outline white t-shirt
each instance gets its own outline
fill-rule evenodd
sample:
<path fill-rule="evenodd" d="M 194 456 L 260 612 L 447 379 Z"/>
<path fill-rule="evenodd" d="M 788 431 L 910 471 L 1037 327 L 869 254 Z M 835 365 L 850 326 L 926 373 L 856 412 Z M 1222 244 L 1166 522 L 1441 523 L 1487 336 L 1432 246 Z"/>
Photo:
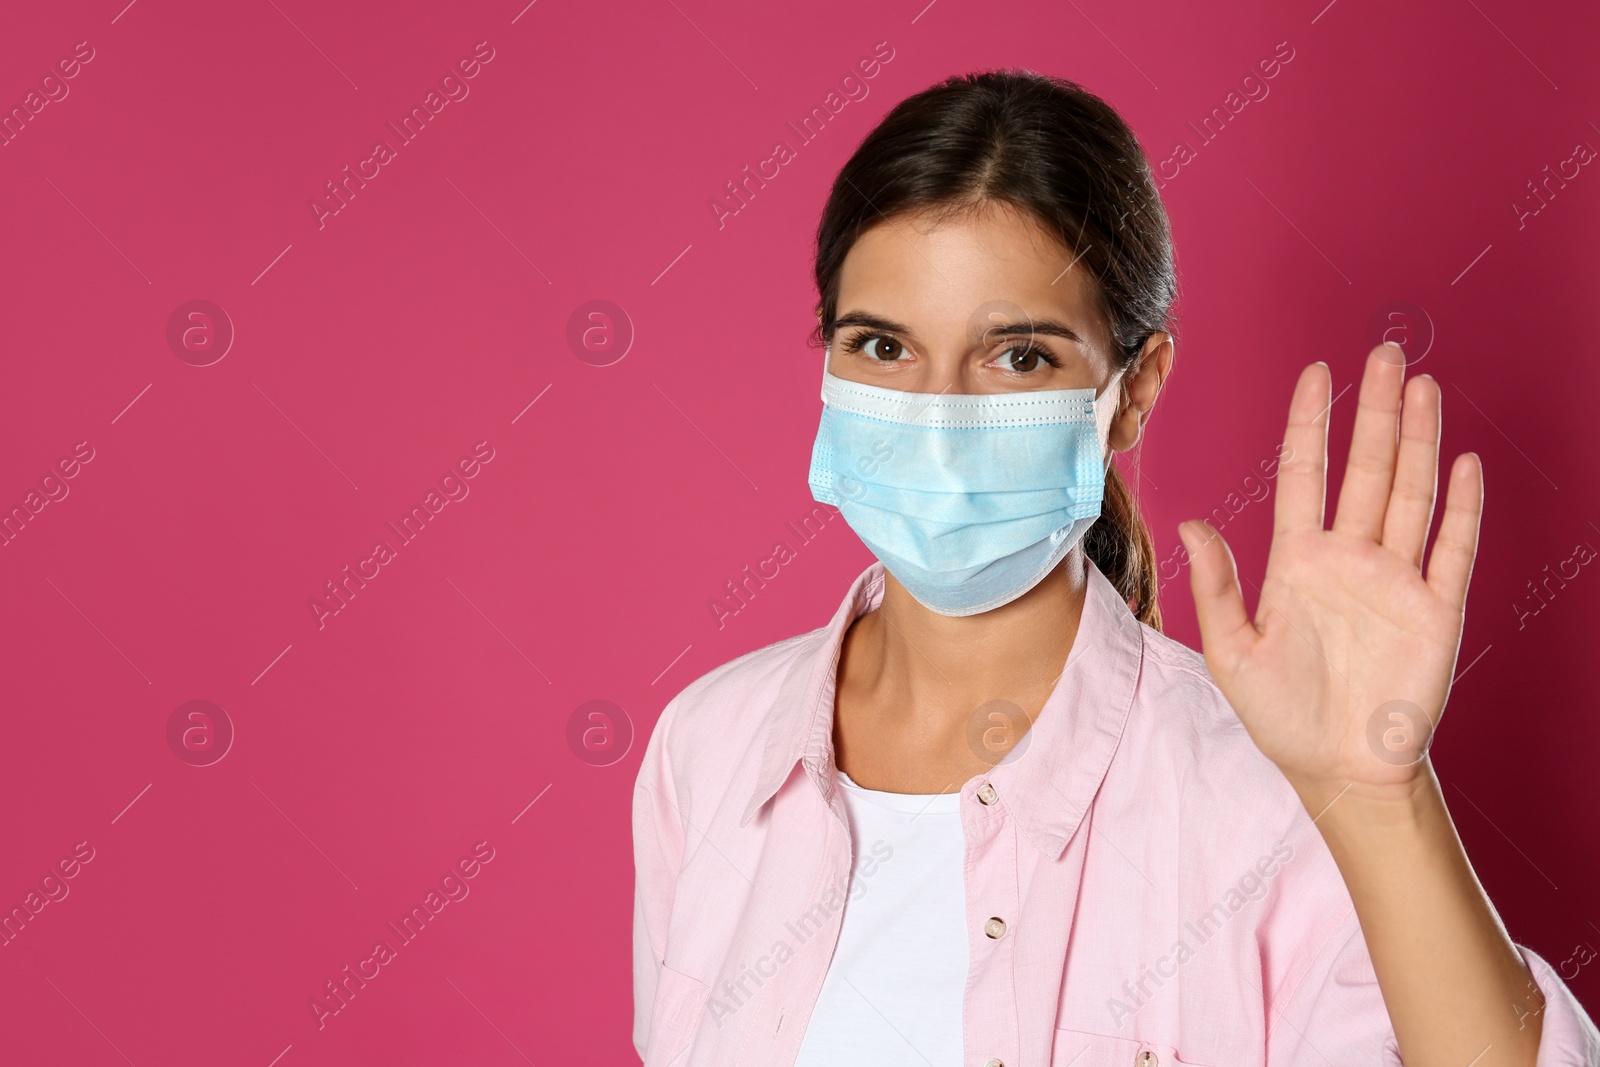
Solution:
<path fill-rule="evenodd" d="M 963 1003 L 969 956 L 965 915 L 964 838 L 959 807 L 961 794 L 904 794 L 865 789 L 837 771 L 850 823 L 855 859 L 840 937 L 799 1051 L 796 1067 L 839 1067 L 846 1064 L 870 1064 L 876 1067 L 960 1067 L 963 1059 Z"/>

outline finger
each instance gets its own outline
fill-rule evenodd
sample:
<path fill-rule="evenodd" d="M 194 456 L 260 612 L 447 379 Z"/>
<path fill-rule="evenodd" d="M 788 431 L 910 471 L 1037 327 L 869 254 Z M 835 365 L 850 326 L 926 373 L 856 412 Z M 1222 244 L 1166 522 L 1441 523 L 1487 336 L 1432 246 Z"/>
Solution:
<path fill-rule="evenodd" d="M 1396 462 L 1393 486 L 1384 519 L 1382 542 L 1385 548 L 1410 561 L 1420 571 L 1437 493 L 1437 474 L 1440 431 L 1440 389 L 1431 375 L 1421 375 L 1407 383 L 1401 413 L 1399 456 Z"/>
<path fill-rule="evenodd" d="M 1278 493 L 1274 506 L 1275 534 L 1304 529 L 1323 529 L 1328 417 L 1330 407 L 1331 377 L 1327 365 L 1319 361 L 1305 368 L 1298 379 L 1291 401 L 1288 422 L 1279 452 Z"/>
<path fill-rule="evenodd" d="M 1190 520 L 1179 525 L 1179 532 L 1190 557 L 1191 588 L 1197 614 L 1204 652 L 1212 662 L 1226 662 L 1233 659 L 1257 633 L 1247 614 L 1239 583 L 1234 559 L 1226 543 L 1205 520 Z"/>
<path fill-rule="evenodd" d="M 1378 345 L 1367 356 L 1360 389 L 1350 449 L 1332 529 L 1377 541 L 1382 534 L 1396 460 L 1397 430 L 1404 366 L 1403 351 L 1392 345 Z"/>
<path fill-rule="evenodd" d="M 1483 487 L 1481 462 L 1475 453 L 1466 453 L 1456 457 L 1451 471 L 1440 528 L 1428 561 L 1426 580 L 1435 593 L 1459 611 L 1463 610 L 1477 547 L 1483 502 Z"/>

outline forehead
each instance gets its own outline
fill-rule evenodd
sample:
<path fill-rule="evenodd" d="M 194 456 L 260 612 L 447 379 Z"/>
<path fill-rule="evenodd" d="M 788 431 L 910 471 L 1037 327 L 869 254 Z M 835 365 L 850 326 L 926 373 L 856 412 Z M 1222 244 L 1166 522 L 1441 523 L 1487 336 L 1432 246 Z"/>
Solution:
<path fill-rule="evenodd" d="M 1012 304 L 1031 316 L 1063 320 L 1103 352 L 1109 341 L 1109 331 L 1096 306 L 1094 283 L 1083 261 L 1030 214 L 1006 204 L 988 203 L 978 210 L 943 216 L 930 212 L 897 215 L 873 225 L 860 236 L 841 265 L 838 311 L 866 310 L 909 325 L 925 340 L 970 330 L 990 308 Z"/>

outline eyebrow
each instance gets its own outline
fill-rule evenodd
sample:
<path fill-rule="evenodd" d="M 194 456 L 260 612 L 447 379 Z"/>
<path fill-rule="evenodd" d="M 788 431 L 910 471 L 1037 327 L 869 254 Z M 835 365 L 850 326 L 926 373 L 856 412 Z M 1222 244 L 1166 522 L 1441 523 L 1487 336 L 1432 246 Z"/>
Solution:
<path fill-rule="evenodd" d="M 987 327 L 984 332 L 986 336 L 1012 337 L 1016 336 L 1045 335 L 1059 337 L 1087 348 L 1088 344 L 1078 333 L 1066 325 L 1051 319 L 1034 319 L 1027 322 L 997 324 Z M 835 329 L 859 326 L 914 338 L 914 331 L 902 324 L 863 311 L 852 311 L 835 320 Z"/>

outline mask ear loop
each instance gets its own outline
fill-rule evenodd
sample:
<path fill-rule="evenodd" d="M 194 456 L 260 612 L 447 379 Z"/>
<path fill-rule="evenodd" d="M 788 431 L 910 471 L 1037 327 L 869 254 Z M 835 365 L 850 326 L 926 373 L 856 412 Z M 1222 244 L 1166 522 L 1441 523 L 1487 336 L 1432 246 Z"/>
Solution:
<path fill-rule="evenodd" d="M 1116 451 L 1109 446 L 1109 439 L 1107 442 L 1102 474 L 1103 482 L 1108 482 L 1115 457 Z M 1120 393 L 1123 386 L 1123 379 L 1126 369 L 1120 370 L 1111 382 L 1107 384 L 1106 391 L 1110 391 L 1114 388 Z M 1111 418 L 1115 418 L 1115 410 Z M 1142 439 L 1140 446 L 1142 450 Z M 1098 397 L 1096 402 L 1098 406 Z"/>

